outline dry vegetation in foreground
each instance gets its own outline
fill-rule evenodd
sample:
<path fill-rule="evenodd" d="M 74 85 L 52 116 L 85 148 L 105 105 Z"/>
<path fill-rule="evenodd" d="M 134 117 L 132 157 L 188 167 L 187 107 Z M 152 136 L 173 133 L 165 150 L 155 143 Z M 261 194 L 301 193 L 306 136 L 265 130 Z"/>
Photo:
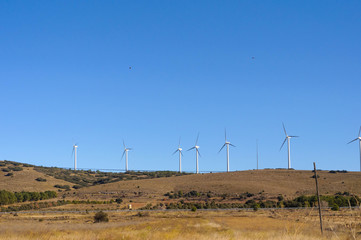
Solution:
<path fill-rule="evenodd" d="M 361 215 L 359 210 L 343 210 L 339 212 L 325 212 L 325 236 L 320 235 L 316 208 L 306 210 L 288 210 L 266 211 L 260 210 L 256 212 L 248 211 L 214 211 L 180 212 L 121 212 L 109 213 L 109 223 L 94 223 L 94 213 L 74 214 L 70 215 L 55 213 L 40 214 L 20 213 L 16 216 L 9 214 L 2 215 L 0 219 L 0 239 L 77 239 L 81 240 L 96 239 L 202 239 L 310 239 L 360 239 L 360 221 Z"/>

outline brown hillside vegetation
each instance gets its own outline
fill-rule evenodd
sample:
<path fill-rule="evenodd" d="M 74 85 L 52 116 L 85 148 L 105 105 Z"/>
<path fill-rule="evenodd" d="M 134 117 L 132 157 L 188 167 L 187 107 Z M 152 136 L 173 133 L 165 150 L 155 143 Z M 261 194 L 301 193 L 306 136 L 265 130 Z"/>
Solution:
<path fill-rule="evenodd" d="M 117 196 L 122 194 L 128 197 L 134 195 L 145 198 L 152 197 L 162 197 L 168 192 L 176 192 L 180 191 L 185 192 L 195 191 L 205 193 L 210 192 L 218 195 L 225 194 L 231 196 L 247 192 L 255 194 L 262 192 L 264 196 L 274 197 L 281 194 L 287 198 L 293 198 L 302 195 L 311 195 L 315 193 L 314 180 L 312 171 L 291 170 L 279 169 L 267 169 L 265 170 L 254 170 L 225 173 L 218 173 L 196 174 L 166 177 L 157 177 L 149 179 L 140 179 L 134 180 L 126 179 L 115 182 L 100 184 L 79 189 L 71 189 L 76 193 L 73 197 L 81 196 L 82 199 L 89 198 L 89 193 L 96 198 L 96 195 L 103 195 L 103 198 L 111 198 L 112 192 Z M 75 183 L 55 178 L 40 171 L 34 170 L 34 166 L 14 162 L 6 161 L 1 163 L 0 170 L 0 189 L 11 191 L 35 191 L 58 190 L 54 185 L 69 185 L 70 189 Z M 333 195 L 338 192 L 347 192 L 361 196 L 361 172 L 325 171 L 318 171 L 321 194 L 329 195 Z M 82 178 L 83 171 L 74 171 L 62 169 L 65 173 L 64 176 L 75 176 Z M 45 182 L 34 180 L 38 178 L 46 179 Z M 134 172 L 135 177 L 138 172 Z"/>
<path fill-rule="evenodd" d="M 9 173 L 0 171 L 0 190 L 6 190 L 14 192 L 25 191 L 33 191 L 38 192 L 50 190 L 55 191 L 58 189 L 53 186 L 56 185 L 71 185 L 71 183 L 58 179 L 54 178 L 38 172 L 34 171 L 32 167 L 24 167 L 22 171 L 18 171 L 14 172 L 12 176 L 4 176 Z M 34 180 L 37 178 L 42 178 L 46 179 L 46 182 L 41 182 Z"/>
<path fill-rule="evenodd" d="M 157 239 L 197 239 L 201 240 L 212 239 L 240 239 L 244 240 L 257 239 L 307 240 L 326 239 L 360 239 L 358 223 L 360 219 L 359 211 L 344 210 L 338 213 L 325 212 L 325 234 L 321 236 L 318 223 L 317 209 L 309 209 L 305 210 L 253 211 L 239 211 L 235 210 L 225 211 L 173 212 L 155 211 L 142 214 L 130 211 L 109 213 L 109 223 L 94 223 L 93 214 L 81 213 L 50 213 L 44 214 L 32 213 L 6 214 L 2 215 L 0 229 L 0 239 L 70 239 L 88 240 L 93 239 L 132 239 L 136 240 L 145 239 L 153 240 Z"/>
<path fill-rule="evenodd" d="M 123 181 L 101 185 L 80 189 L 78 193 L 115 192 L 120 192 L 127 193 L 140 192 L 145 195 L 163 196 L 166 192 L 177 191 L 188 192 L 192 190 L 200 192 L 212 192 L 218 194 L 237 194 L 246 192 L 255 193 L 263 192 L 271 196 L 276 196 L 280 194 L 290 198 L 297 196 L 315 194 L 315 183 L 312 171 L 284 170 L 251 170 L 249 171 L 243 171 L 227 173 L 213 173 L 163 178 L 140 180 Z M 321 194 L 334 194 L 338 192 L 349 192 L 354 194 L 361 195 L 361 173 L 357 172 L 341 172 L 331 173 L 328 171 L 318 171 L 319 178 L 320 190 Z"/>

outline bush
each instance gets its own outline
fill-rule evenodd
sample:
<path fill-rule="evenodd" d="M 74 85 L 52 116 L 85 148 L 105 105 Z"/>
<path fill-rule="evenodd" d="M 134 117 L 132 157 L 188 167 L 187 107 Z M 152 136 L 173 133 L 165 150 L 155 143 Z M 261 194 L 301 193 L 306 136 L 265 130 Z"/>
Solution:
<path fill-rule="evenodd" d="M 120 198 L 117 198 L 115 201 L 116 203 L 120 204 L 124 201 Z"/>
<path fill-rule="evenodd" d="M 8 173 L 4 176 L 13 176 L 14 174 L 10 172 L 11 173 Z"/>
<path fill-rule="evenodd" d="M 103 222 L 107 222 L 109 221 L 108 214 L 103 212 L 104 211 L 100 211 L 96 213 L 94 217 L 95 224 L 96 223 Z"/>
<path fill-rule="evenodd" d="M 34 180 L 41 182 L 46 182 L 47 180 L 43 178 L 39 177 Z"/>
<path fill-rule="evenodd" d="M 56 184 L 58 185 L 54 185 L 55 188 L 64 189 L 68 191 L 70 190 L 70 186 L 68 185 L 60 185 Z"/>
<path fill-rule="evenodd" d="M 24 168 L 17 166 L 13 166 L 15 167 L 8 167 L 9 170 L 16 171 L 22 171 L 23 169 Z"/>
<path fill-rule="evenodd" d="M 332 211 L 339 211 L 339 206 L 336 204 L 334 204 L 331 208 Z"/>
<path fill-rule="evenodd" d="M 23 167 L 34 167 L 34 165 L 23 163 Z"/>
<path fill-rule="evenodd" d="M 197 207 L 196 206 L 192 206 L 191 209 L 192 212 L 196 212 L 197 211 Z"/>
<path fill-rule="evenodd" d="M 136 215 L 136 216 L 141 217 L 146 217 L 150 216 L 149 212 L 138 212 Z"/>

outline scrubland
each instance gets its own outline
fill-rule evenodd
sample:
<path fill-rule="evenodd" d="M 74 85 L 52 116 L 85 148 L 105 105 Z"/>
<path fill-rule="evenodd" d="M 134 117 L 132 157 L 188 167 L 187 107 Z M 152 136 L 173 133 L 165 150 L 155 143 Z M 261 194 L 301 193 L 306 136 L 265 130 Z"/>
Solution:
<path fill-rule="evenodd" d="M 361 172 L 333 171 L 318 171 L 318 175 L 324 218 L 324 235 L 320 233 L 317 203 L 315 196 L 314 173 L 310 171 L 275 169 L 255 170 L 225 173 L 191 174 L 180 175 L 170 171 L 147 173 L 136 172 L 118 173 L 107 173 L 87 171 L 77 171 L 54 168 L 46 168 L 8 161 L 0 161 L 0 189 L 12 192 L 0 191 L 0 239 L 76 239 L 86 240 L 101 239 L 200 239 L 295 239 L 361 239 L 361 213 L 360 209 L 361 181 Z M 109 222 L 101 223 L 94 223 L 94 214 L 100 210 L 108 211 Z M 50 199 L 41 197 L 41 192 L 52 191 L 56 193 Z M 328 207 L 336 207 L 350 206 L 339 211 L 331 211 Z M 41 198 L 18 198 L 27 195 L 26 191 Z M 137 211 L 141 209 L 153 209 L 149 211 Z M 130 204 L 133 210 L 127 210 Z M 194 206 L 196 211 L 190 211 Z"/>
<path fill-rule="evenodd" d="M 27 213 L 9 214 L 3 214 L 0 219 L 0 239 L 77 239 L 81 240 L 100 239 L 217 239 L 319 239 L 361 239 L 360 232 L 361 215 L 359 210 L 324 211 L 324 236 L 320 234 L 318 214 L 317 210 L 313 208 L 298 210 L 263 210 L 253 211 L 249 210 L 199 211 L 194 212 L 186 211 L 144 211 L 112 212 L 108 213 L 110 221 L 106 223 L 94 223 L 93 217 L 95 213 L 45 213 L 41 214 L 35 213 Z"/>

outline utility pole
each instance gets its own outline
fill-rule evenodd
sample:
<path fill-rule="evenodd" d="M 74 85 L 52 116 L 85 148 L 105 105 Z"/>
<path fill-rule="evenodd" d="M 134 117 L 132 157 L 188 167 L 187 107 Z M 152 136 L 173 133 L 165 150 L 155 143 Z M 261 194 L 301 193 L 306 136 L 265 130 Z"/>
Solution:
<path fill-rule="evenodd" d="M 323 227 L 322 218 L 321 207 L 321 203 L 319 193 L 318 181 L 317 177 L 317 173 L 316 166 L 315 162 L 313 162 L 314 168 L 314 173 L 316 184 L 316 188 L 318 203 L 319 214 L 320 222 L 320 227 L 322 235 L 323 235 Z"/>

